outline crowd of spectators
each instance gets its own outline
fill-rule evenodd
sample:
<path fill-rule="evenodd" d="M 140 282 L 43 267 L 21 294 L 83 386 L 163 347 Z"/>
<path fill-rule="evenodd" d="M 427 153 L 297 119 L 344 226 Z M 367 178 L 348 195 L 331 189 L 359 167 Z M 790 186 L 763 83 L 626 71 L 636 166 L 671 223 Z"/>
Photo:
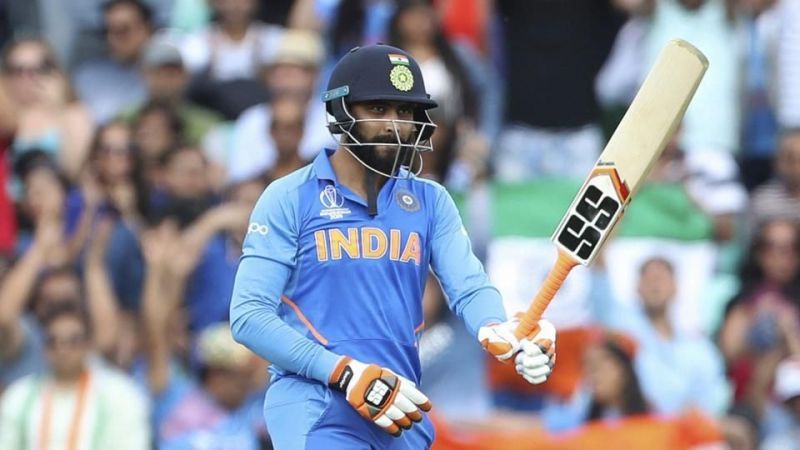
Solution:
<path fill-rule="evenodd" d="M 683 279 L 669 254 L 650 256 L 636 267 L 635 302 L 620 302 L 608 278 L 614 268 L 602 256 L 589 272 L 588 319 L 581 327 L 559 328 L 559 367 L 543 389 L 509 382 L 451 313 L 434 277 L 425 294 L 426 326 L 419 338 L 424 390 L 433 401 L 441 448 L 497 448 L 505 434 L 545 447 L 564 432 L 592 431 L 629 418 L 686 418 L 713 431 L 699 444 L 726 443 L 731 449 L 800 449 L 800 0 L 74 0 L 0 0 L 0 449 L 56 448 L 271 449 L 262 414 L 269 365 L 232 339 L 227 321 L 231 292 L 251 209 L 268 183 L 309 163 L 324 147 L 335 147 L 320 97 L 332 65 L 351 47 L 380 41 L 404 48 L 420 63 L 428 93 L 440 104 L 430 115 L 438 126 L 421 175 L 438 180 L 461 199 L 480 256 L 491 243 L 491 208 L 485 193 L 494 186 L 558 179 L 580 180 L 588 173 L 665 41 L 677 37 L 689 40 L 707 55 L 711 65 L 675 139 L 668 146 L 649 181 L 679 188 L 711 225 L 706 241 L 720 256 L 710 278 L 732 278 L 734 287 L 705 329 L 687 331 L 671 311 Z"/>

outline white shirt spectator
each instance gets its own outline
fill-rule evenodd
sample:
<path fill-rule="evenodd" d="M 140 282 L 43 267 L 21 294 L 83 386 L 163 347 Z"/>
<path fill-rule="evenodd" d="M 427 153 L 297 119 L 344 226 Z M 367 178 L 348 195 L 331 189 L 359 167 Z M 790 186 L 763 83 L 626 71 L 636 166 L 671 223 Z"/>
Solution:
<path fill-rule="evenodd" d="M 150 428 L 147 398 L 126 375 L 108 367 L 92 364 L 84 379 L 72 389 L 55 389 L 49 376 L 41 375 L 30 375 L 11 384 L 0 400 L 0 449 L 42 448 L 87 450 L 95 448 L 122 450 L 145 450 L 150 448 Z"/>
<path fill-rule="evenodd" d="M 228 174 L 228 181 L 233 182 L 242 181 L 262 173 L 272 168 L 277 156 L 274 142 L 269 131 L 271 119 L 271 109 L 268 104 L 261 104 L 250 108 L 242 113 L 234 126 L 232 141 L 232 149 L 229 161 Z M 325 147 L 334 148 L 338 145 L 326 128 L 327 113 L 324 104 L 316 97 L 312 97 L 306 113 L 304 134 L 300 144 L 299 153 L 300 157 L 306 160 L 310 160 Z"/>
<path fill-rule="evenodd" d="M 778 97 L 777 112 L 779 124 L 787 128 L 800 127 L 800 0 L 781 0 L 779 6 L 781 10 L 780 16 L 783 20 L 778 43 L 778 87 L 779 93 Z"/>
<path fill-rule="evenodd" d="M 271 61 L 277 49 L 284 31 L 282 27 L 257 23 L 250 26 L 243 39 L 237 42 L 231 40 L 214 25 L 208 27 L 186 37 L 181 46 L 181 50 L 186 68 L 193 73 L 197 73 L 209 68 L 211 78 L 222 81 L 227 80 L 245 78 L 256 78 L 261 67 Z"/>
<path fill-rule="evenodd" d="M 738 149 L 740 111 L 738 54 L 730 48 L 736 41 L 735 28 L 728 18 L 724 2 L 720 0 L 709 0 L 695 10 L 685 9 L 678 0 L 657 0 L 655 10 L 652 15 L 645 45 L 644 67 L 649 69 L 666 43 L 673 38 L 681 38 L 690 42 L 705 54 L 711 63 L 684 117 L 681 146 L 687 153 L 712 149 L 734 152 Z"/>

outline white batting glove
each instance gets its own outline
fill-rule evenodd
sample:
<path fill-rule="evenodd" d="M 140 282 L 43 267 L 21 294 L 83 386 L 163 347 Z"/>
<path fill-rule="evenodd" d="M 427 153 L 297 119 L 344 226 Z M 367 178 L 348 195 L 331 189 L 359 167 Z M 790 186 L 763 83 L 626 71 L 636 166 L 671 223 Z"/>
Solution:
<path fill-rule="evenodd" d="M 532 384 L 540 384 L 547 380 L 552 372 L 556 359 L 555 349 L 556 335 L 556 331 L 553 325 L 549 321 L 541 320 L 538 323 L 539 331 L 531 338 L 522 339 L 520 345 L 520 351 L 516 356 L 515 360 L 517 373 L 522 376 L 525 380 Z"/>
<path fill-rule="evenodd" d="M 390 434 L 396 437 L 401 435 L 403 429 L 410 429 L 414 423 L 423 420 L 422 412 L 431 410 L 431 404 L 428 398 L 418 390 L 414 383 L 388 369 L 372 364 L 366 364 L 345 356 L 340 359 L 329 380 L 330 386 L 345 393 L 345 397 L 352 407 L 364 418 L 374 423 Z"/>
<path fill-rule="evenodd" d="M 520 349 L 520 342 L 515 336 L 514 331 L 519 324 L 519 319 L 515 317 L 505 322 L 491 324 L 479 328 L 477 337 L 483 348 L 501 362 L 508 362 Z"/>

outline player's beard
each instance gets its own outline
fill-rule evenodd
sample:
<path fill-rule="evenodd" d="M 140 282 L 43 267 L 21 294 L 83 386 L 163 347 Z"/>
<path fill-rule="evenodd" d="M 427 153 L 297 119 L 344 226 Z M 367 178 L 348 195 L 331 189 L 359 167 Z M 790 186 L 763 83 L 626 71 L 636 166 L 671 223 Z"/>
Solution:
<path fill-rule="evenodd" d="M 371 144 L 365 145 L 353 145 L 349 146 L 352 153 L 364 163 L 375 170 L 388 175 L 395 175 L 395 171 L 402 166 L 410 166 L 414 153 L 411 147 L 398 147 L 398 138 L 392 134 L 367 138 L 356 129 L 352 131 L 353 137 L 359 142 L 368 142 Z M 403 144 L 411 145 L 411 138 L 403 139 L 399 140 Z M 384 149 L 379 150 L 375 144 L 387 144 Z M 398 151 L 400 154 L 398 158 Z"/>

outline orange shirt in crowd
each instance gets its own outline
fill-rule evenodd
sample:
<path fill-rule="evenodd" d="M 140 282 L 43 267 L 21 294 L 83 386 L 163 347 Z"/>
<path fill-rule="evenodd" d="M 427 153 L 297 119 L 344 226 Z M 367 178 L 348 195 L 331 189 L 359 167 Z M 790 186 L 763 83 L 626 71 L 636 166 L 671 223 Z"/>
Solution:
<path fill-rule="evenodd" d="M 722 444 L 723 439 L 718 426 L 713 420 L 699 412 L 692 411 L 673 418 L 663 418 L 650 415 L 627 418 L 614 423 L 594 422 L 572 432 L 552 436 L 539 429 L 534 428 L 524 431 L 513 431 L 483 432 L 466 435 L 461 431 L 457 433 L 436 417 L 432 415 L 436 428 L 436 440 L 432 450 L 542 450 L 620 449 L 677 450 Z"/>

